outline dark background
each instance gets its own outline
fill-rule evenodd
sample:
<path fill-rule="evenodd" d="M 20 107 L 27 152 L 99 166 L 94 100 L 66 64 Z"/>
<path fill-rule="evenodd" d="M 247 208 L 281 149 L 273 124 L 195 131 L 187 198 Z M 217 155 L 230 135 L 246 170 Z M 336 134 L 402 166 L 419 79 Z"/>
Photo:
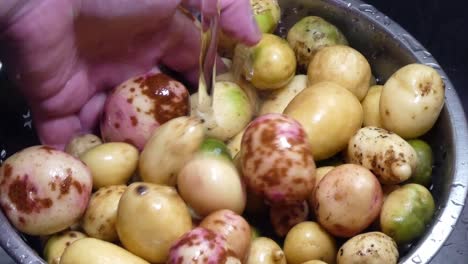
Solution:
<path fill-rule="evenodd" d="M 366 2 L 373 5 L 408 31 L 428 49 L 439 63 L 448 75 L 461 99 L 466 113 L 468 110 L 468 92 L 466 87 L 468 82 L 468 2 L 457 0 L 395 0 L 391 1 L 387 0 L 367 0 Z M 454 231 L 446 242 L 444 246 L 431 263 L 464 264 L 468 263 L 468 210 L 466 206 L 458 222 Z M 0 249 L 0 264 L 13 263 Z"/>

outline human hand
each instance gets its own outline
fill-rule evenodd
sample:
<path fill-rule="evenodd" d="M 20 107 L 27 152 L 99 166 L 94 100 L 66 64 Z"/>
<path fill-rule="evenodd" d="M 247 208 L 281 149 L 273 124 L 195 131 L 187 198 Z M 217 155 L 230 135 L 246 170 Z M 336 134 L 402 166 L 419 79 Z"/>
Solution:
<path fill-rule="evenodd" d="M 16 9 L 8 19 L 4 28 L 0 28 L 0 59 L 6 66 L 9 75 L 25 96 L 32 111 L 36 130 L 42 143 L 62 148 L 74 134 L 92 131 L 96 126 L 106 98 L 106 91 L 133 76 L 147 72 L 156 66 L 162 64 L 183 75 L 190 80 L 196 80 L 198 69 L 199 31 L 188 15 L 179 9 L 179 5 L 194 7 L 198 7 L 201 0 L 153 0 L 143 1 L 121 0 L 43 0 L 41 1 L 26 1 Z M 249 0 L 221 0 L 221 25 L 223 30 L 246 44 L 254 44 L 259 40 L 260 35 L 251 13 Z"/>

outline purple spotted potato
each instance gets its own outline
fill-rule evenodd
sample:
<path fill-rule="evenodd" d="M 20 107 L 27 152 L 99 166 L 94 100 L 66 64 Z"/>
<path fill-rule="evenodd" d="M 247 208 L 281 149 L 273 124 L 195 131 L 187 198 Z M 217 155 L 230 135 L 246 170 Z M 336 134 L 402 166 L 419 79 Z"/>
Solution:
<path fill-rule="evenodd" d="M 49 235 L 65 229 L 77 222 L 84 212 L 91 194 L 92 186 L 92 176 L 86 165 L 74 157 L 66 153 L 47 146 L 33 146 L 18 152 L 8 158 L 0 169 L 0 203 L 3 210 L 10 221 L 20 231 L 30 235 Z"/>
<path fill-rule="evenodd" d="M 271 204 L 289 204 L 305 201 L 313 189 L 315 180 L 315 163 L 312 156 L 308 139 L 304 130 L 298 122 L 287 116 L 275 113 L 261 116 L 252 121 L 246 130 L 241 143 L 241 166 L 246 185 L 254 192 L 262 196 Z"/>
<path fill-rule="evenodd" d="M 309 213 L 309 207 L 307 202 L 305 201 L 299 203 L 288 205 L 274 205 L 270 207 L 270 221 L 276 234 L 281 237 L 285 237 L 291 228 L 300 223 L 307 220 Z"/>
<path fill-rule="evenodd" d="M 227 250 L 226 243 L 226 239 L 221 235 L 208 229 L 202 227 L 198 227 L 186 233 L 175 242 L 170 249 L 169 258 L 166 264 L 240 264 L 241 262 L 235 257 L 231 251 Z"/>
<path fill-rule="evenodd" d="M 134 145 L 141 150 L 142 149 L 154 130 L 164 123 L 176 117 L 187 115 L 189 111 L 189 93 L 185 86 L 179 82 L 162 73 L 144 75 L 130 79 L 120 85 L 109 95 L 105 104 L 104 111 L 100 126 L 103 139 L 107 142 L 126 142 Z"/>
<path fill-rule="evenodd" d="M 251 237 L 251 229 L 249 223 L 241 216 L 230 210 L 220 210 L 210 214 L 203 219 L 199 226 L 208 229 L 217 233 L 223 236 L 226 240 L 228 250 L 232 251 L 238 259 L 243 260 L 247 257 L 247 253 L 250 247 Z"/>

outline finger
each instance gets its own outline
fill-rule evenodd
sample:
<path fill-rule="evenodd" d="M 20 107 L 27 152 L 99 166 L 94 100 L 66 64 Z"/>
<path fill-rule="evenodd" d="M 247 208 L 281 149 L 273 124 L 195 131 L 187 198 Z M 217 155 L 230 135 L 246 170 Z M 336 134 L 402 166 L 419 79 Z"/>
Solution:
<path fill-rule="evenodd" d="M 79 117 L 83 131 L 92 131 L 99 126 L 98 125 L 104 106 L 107 96 L 103 91 L 94 95 L 83 107 L 79 113 Z"/>
<path fill-rule="evenodd" d="M 221 27 L 225 33 L 232 36 L 248 45 L 254 45 L 261 39 L 261 33 L 254 18 L 251 6 L 249 0 L 219 0 L 221 7 Z M 199 10 L 201 9 L 201 0 L 183 0 L 182 3 L 189 8 L 195 8 Z"/>
<path fill-rule="evenodd" d="M 48 119 L 40 116 L 34 119 L 35 126 L 37 131 L 40 142 L 45 145 L 49 145 L 61 150 L 63 150 L 65 146 L 71 139 L 75 135 L 79 134 L 83 132 L 80 120 L 78 116 L 74 115 L 64 116 L 66 117 L 52 118 Z"/>

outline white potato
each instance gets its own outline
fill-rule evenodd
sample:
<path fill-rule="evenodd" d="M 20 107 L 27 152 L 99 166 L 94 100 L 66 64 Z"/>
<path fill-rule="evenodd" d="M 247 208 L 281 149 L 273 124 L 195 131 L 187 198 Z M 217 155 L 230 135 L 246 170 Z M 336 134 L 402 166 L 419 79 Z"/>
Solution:
<path fill-rule="evenodd" d="M 87 237 L 85 234 L 77 231 L 66 231 L 68 232 L 59 233 L 52 236 L 48 239 L 46 244 L 44 248 L 44 257 L 48 264 L 59 264 L 62 255 L 66 248 L 74 242 L 79 239 Z"/>
<path fill-rule="evenodd" d="M 307 87 L 307 75 L 296 75 L 285 87 L 275 90 L 268 94 L 266 98 L 263 102 L 259 111 L 259 115 L 270 113 L 282 113 L 289 103 L 293 100 L 295 96 Z"/>
<path fill-rule="evenodd" d="M 350 140 L 348 145 L 347 154 L 348 162 L 361 165 L 372 171 L 377 177 L 382 184 L 397 184 L 409 179 L 411 175 L 415 172 L 417 163 L 417 156 L 415 150 L 406 141 L 396 134 L 381 128 L 373 127 L 363 127 Z"/>
<path fill-rule="evenodd" d="M 66 146 L 64 151 L 68 153 L 75 157 L 78 157 L 84 153 L 88 150 L 98 145 L 102 144 L 102 140 L 98 137 L 96 135 L 90 134 L 83 134 L 85 135 L 81 135 L 74 137 Z"/>
<path fill-rule="evenodd" d="M 187 117 L 180 117 L 171 120 L 161 126 L 150 138 L 146 144 L 140 156 L 138 167 L 139 174 L 143 181 L 158 184 L 173 186 L 177 183 L 177 174 L 184 165 L 199 148 L 204 138 L 204 128 L 199 119 Z"/>
<path fill-rule="evenodd" d="M 340 45 L 333 45 L 335 46 L 324 47 L 318 51 L 308 66 L 308 76 L 310 85 L 325 81 L 329 81 L 337 83 L 350 91 L 361 101 L 365 96 L 369 88 L 371 73 L 370 65 L 364 56 L 356 50 L 348 46 Z"/>
<path fill-rule="evenodd" d="M 445 93 L 443 81 L 437 71 L 428 66 L 420 64 L 411 64 L 401 68 L 397 71 L 388 79 L 383 88 L 380 103 L 380 110 L 381 120 L 384 128 L 396 133 L 405 139 L 410 138 L 415 138 L 423 135 L 431 129 L 437 120 L 444 104 L 444 97 Z"/>
<path fill-rule="evenodd" d="M 337 256 L 337 264 L 360 264 L 364 263 L 369 264 L 396 264 L 398 260 L 399 254 L 397 246 L 394 240 L 390 237 L 380 232 L 370 232 L 366 233 L 360 234 L 348 240 L 339 250 Z"/>
<path fill-rule="evenodd" d="M 122 142 L 109 142 L 97 146 L 89 150 L 80 156 L 80 159 L 90 168 L 93 178 L 93 188 L 98 189 L 102 187 L 114 185 L 125 184 L 131 178 L 137 167 L 138 162 L 139 152 L 137 148 L 130 144 Z"/>
<path fill-rule="evenodd" d="M 381 85 L 375 85 L 370 88 L 366 96 L 362 102 L 362 105 L 364 113 L 364 117 L 363 126 L 369 126 L 382 127 L 380 115 L 380 110 L 379 106 L 380 102 L 380 98 L 383 86 Z"/>

